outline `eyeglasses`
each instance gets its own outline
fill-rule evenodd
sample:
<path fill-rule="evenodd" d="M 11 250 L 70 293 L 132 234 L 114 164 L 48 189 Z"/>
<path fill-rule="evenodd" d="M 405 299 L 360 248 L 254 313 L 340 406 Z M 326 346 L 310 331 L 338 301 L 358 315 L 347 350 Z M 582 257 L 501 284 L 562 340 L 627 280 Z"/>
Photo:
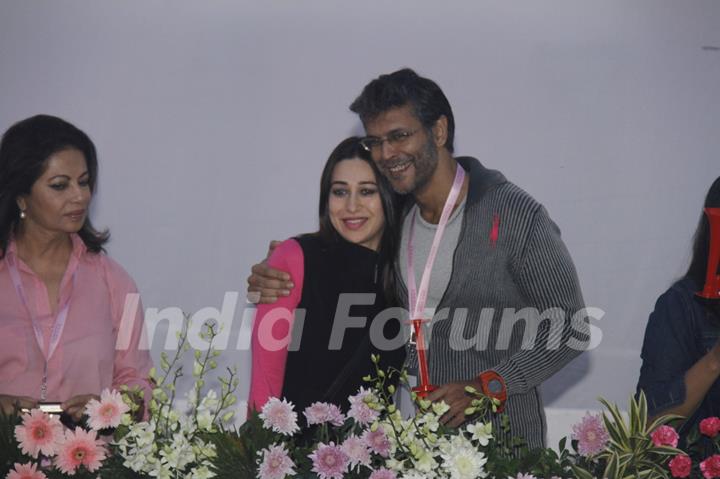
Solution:
<path fill-rule="evenodd" d="M 384 137 L 373 137 L 371 136 L 360 139 L 360 143 L 363 148 L 369 152 L 377 152 L 382 148 L 382 144 L 387 141 L 389 145 L 395 147 L 403 145 L 412 136 L 420 130 L 419 128 L 411 131 L 399 130 L 393 131 Z"/>

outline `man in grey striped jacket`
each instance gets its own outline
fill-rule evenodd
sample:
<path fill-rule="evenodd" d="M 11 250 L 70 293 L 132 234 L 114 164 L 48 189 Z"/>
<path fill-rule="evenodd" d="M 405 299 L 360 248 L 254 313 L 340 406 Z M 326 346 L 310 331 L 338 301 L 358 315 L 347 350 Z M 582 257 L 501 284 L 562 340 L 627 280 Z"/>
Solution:
<path fill-rule="evenodd" d="M 430 317 L 428 359 L 431 383 L 440 386 L 428 398 L 447 402 L 452 407 L 442 420 L 455 427 L 467 421 L 464 411 L 471 403 L 464 386 L 473 386 L 501 400 L 510 420 L 511 435 L 524 438 L 529 448 L 544 447 L 546 424 L 539 386 L 589 345 L 589 330 L 575 268 L 558 230 L 543 206 L 496 171 L 484 168 L 475 158 L 453 156 L 454 120 L 450 104 L 437 84 L 406 68 L 371 81 L 349 108 L 361 117 L 367 135 L 361 142 L 396 191 L 407 198 L 397 265 L 397 301 L 407 310 L 408 240 L 413 230 L 413 268 L 418 286 L 457 167 L 467 171 L 460 192 L 448 221 L 431 271 L 425 317 Z M 248 291 L 261 291 L 261 302 L 272 302 L 272 298 L 287 293 L 289 277 L 262 264 L 254 266 Z M 417 368 L 416 352 L 410 346 L 406 363 L 410 371 Z"/>
<path fill-rule="evenodd" d="M 545 446 L 545 415 L 538 387 L 589 345 L 589 330 L 575 268 L 558 230 L 543 206 L 496 171 L 487 169 L 472 157 L 453 157 L 454 122 L 451 107 L 438 85 L 406 68 L 371 81 L 349 108 L 360 116 L 367 133 L 362 144 L 372 153 L 373 159 L 398 193 L 408 195 L 400 251 L 397 259 L 399 303 L 407 309 L 408 239 L 412 230 L 414 283 L 419 284 L 441 214 L 459 166 L 467 172 L 441 241 L 431 274 L 426 310 L 430 310 L 428 359 L 431 383 L 441 386 L 428 397 L 433 400 L 444 400 L 452 407 L 443 420 L 454 427 L 466 421 L 464 411 L 471 403 L 464 386 L 471 385 L 502 400 L 510 421 L 512 435 L 524 438 L 530 448 Z M 407 364 L 411 370 L 418 366 L 414 349 L 409 348 Z"/>

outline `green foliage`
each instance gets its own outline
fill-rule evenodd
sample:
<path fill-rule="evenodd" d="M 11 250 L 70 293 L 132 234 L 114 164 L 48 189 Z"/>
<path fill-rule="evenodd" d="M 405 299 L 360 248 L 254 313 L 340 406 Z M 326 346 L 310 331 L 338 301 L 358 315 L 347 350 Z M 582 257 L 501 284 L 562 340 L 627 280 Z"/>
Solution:
<path fill-rule="evenodd" d="M 23 462 L 24 458 L 20 450 L 14 434 L 14 427 L 22 423 L 18 414 L 7 415 L 0 409 L 0 477 L 5 477 L 12 468 L 14 463 L 19 462 Z"/>
<path fill-rule="evenodd" d="M 272 431 L 264 428 L 257 412 L 253 411 L 249 416 L 246 422 L 237 430 L 230 430 L 211 435 L 207 438 L 216 446 L 217 456 L 214 461 L 214 471 L 218 479 L 234 479 L 240 477 L 256 477 L 255 462 L 261 450 L 273 444 L 274 436 Z"/>

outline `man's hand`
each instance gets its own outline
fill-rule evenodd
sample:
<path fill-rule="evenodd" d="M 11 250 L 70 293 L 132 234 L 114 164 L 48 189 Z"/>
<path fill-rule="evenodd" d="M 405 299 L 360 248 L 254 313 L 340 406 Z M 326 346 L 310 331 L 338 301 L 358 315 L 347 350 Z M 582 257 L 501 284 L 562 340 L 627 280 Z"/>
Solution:
<path fill-rule="evenodd" d="M 285 297 L 289 295 L 291 290 L 294 286 L 288 273 L 272 268 L 267 265 L 267 259 L 260 263 L 253 265 L 251 270 L 252 274 L 247 279 L 248 284 L 247 293 L 247 301 L 254 303 L 271 304 L 277 301 L 278 297 Z M 279 241 L 271 241 L 268 252 L 268 257 L 272 252 L 280 243 Z"/>
<path fill-rule="evenodd" d="M 75 396 L 62 403 L 61 407 L 65 413 L 69 415 L 76 423 L 80 421 L 84 413 L 86 404 L 92 399 L 100 400 L 99 396 L 92 394 L 81 395 Z"/>
<path fill-rule="evenodd" d="M 27 409 L 35 409 L 38 405 L 38 400 L 24 396 L 0 395 L 0 409 L 5 415 L 9 415 L 16 411 L 19 411 L 24 408 Z"/>
<path fill-rule="evenodd" d="M 477 390 L 481 389 L 479 382 L 473 380 L 471 381 L 465 381 L 449 383 L 443 385 L 428 395 L 427 399 L 433 402 L 443 401 L 450 406 L 449 410 L 441 419 L 442 423 L 451 427 L 458 427 L 468 420 L 465 415 L 465 410 L 470 407 L 473 399 L 465 390 L 466 386 L 471 386 Z"/>

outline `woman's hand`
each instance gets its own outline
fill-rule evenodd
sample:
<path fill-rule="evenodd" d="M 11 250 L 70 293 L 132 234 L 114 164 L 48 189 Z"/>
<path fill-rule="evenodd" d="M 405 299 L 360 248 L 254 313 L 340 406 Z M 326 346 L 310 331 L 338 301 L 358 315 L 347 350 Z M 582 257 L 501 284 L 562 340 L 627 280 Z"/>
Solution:
<path fill-rule="evenodd" d="M 5 415 L 9 415 L 24 408 L 31 409 L 38 407 L 38 401 L 32 398 L 24 396 L 0 395 L 0 409 Z"/>
<path fill-rule="evenodd" d="M 61 407 L 65 413 L 69 415 L 75 422 L 79 422 L 84 414 L 86 404 L 92 399 L 100 400 L 99 396 L 92 394 L 86 394 L 84 395 L 78 395 L 71 398 L 61 404 Z"/>

